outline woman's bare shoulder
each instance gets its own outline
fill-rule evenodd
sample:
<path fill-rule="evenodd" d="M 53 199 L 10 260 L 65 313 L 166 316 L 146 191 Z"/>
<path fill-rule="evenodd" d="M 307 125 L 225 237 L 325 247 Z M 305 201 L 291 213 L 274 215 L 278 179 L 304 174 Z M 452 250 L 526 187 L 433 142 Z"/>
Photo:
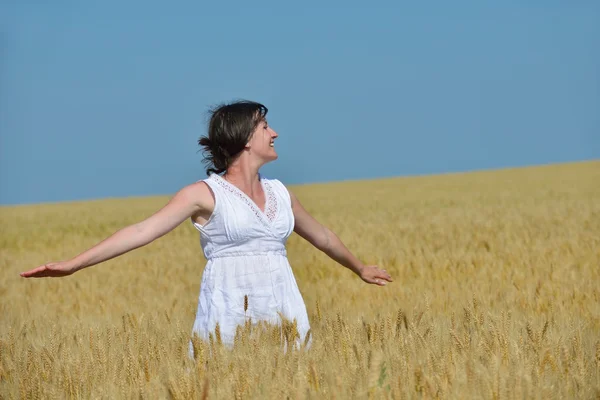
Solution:
<path fill-rule="evenodd" d="M 195 203 L 202 209 L 207 209 L 212 210 L 215 203 L 215 199 L 212 190 L 206 182 L 202 181 L 197 181 L 186 186 L 181 189 L 180 193 L 184 196 L 190 201 Z"/>

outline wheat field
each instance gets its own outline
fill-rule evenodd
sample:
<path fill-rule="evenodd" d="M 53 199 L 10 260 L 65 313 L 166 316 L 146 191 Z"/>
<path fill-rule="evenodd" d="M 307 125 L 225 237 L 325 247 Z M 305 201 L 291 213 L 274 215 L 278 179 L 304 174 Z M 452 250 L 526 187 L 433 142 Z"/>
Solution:
<path fill-rule="evenodd" d="M 386 268 L 396 280 L 384 288 L 368 285 L 294 234 L 288 242 L 288 255 L 309 312 L 314 340 L 310 349 L 282 349 L 295 332 L 292 320 L 281 326 L 241 326 L 233 350 L 220 345 L 217 334 L 208 344 L 193 338 L 197 358 L 188 358 L 188 347 L 204 263 L 197 231 L 188 223 L 147 246 L 66 278 L 24 280 L 18 273 L 46 262 L 70 258 L 125 226 L 145 218 L 164 204 L 169 197 L 116 199 L 54 204 L 0 207 L 2 227 L 0 241 L 0 399 L 59 398 L 225 398 L 355 399 L 447 398 L 451 399 L 600 398 L 600 161 L 479 172 L 298 186 L 291 187 L 308 211 L 334 231 L 360 260 Z"/>

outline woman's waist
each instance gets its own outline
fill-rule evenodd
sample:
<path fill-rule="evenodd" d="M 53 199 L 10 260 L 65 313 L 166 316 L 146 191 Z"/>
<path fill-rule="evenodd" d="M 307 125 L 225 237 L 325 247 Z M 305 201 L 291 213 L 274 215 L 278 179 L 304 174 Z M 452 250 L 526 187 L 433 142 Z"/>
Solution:
<path fill-rule="evenodd" d="M 205 257 L 209 260 L 213 260 L 223 258 L 257 258 L 273 256 L 281 256 L 286 257 L 287 253 L 285 248 L 278 249 L 251 250 L 235 249 L 231 249 L 215 251 L 207 251 L 208 249 L 205 250 Z"/>

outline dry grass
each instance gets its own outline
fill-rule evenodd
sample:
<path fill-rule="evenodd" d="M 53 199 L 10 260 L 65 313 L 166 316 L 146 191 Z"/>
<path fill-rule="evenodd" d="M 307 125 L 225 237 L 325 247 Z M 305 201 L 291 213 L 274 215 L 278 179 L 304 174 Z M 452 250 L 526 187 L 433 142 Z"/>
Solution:
<path fill-rule="evenodd" d="M 17 273 L 44 262 L 67 258 L 96 243 L 119 228 L 142 219 L 164 204 L 166 198 L 129 199 L 0 208 L 2 231 L 0 239 L 0 399 L 48 397 L 73 398 L 461 398 L 597 398 L 600 393 L 600 161 L 500 171 L 293 187 L 308 210 L 339 234 L 348 247 L 364 261 L 384 266 L 396 279 L 384 288 L 369 286 L 294 235 L 288 243 L 289 257 L 308 308 L 314 340 L 309 351 L 280 351 L 286 336 L 293 336 L 293 326 L 285 325 L 284 340 L 275 327 L 241 327 L 233 351 L 196 340 L 197 360 L 188 359 L 187 351 L 204 260 L 195 230 L 187 223 L 145 248 L 63 279 L 23 280 Z"/>

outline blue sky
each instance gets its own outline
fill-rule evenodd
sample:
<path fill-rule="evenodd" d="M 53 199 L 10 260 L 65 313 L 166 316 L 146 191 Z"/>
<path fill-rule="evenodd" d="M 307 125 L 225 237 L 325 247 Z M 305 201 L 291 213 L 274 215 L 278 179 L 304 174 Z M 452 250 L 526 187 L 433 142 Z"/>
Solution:
<path fill-rule="evenodd" d="M 0 205 L 172 193 L 205 175 L 196 141 L 205 132 L 207 107 L 239 97 L 259 101 L 270 107 L 269 122 L 278 132 L 279 160 L 264 167 L 263 173 L 288 184 L 463 171 L 596 159 L 600 157 L 600 1 L 543 1 L 363 2 L 202 2 L 104 1 L 100 2 L 3 0 L 0 4 Z"/>

